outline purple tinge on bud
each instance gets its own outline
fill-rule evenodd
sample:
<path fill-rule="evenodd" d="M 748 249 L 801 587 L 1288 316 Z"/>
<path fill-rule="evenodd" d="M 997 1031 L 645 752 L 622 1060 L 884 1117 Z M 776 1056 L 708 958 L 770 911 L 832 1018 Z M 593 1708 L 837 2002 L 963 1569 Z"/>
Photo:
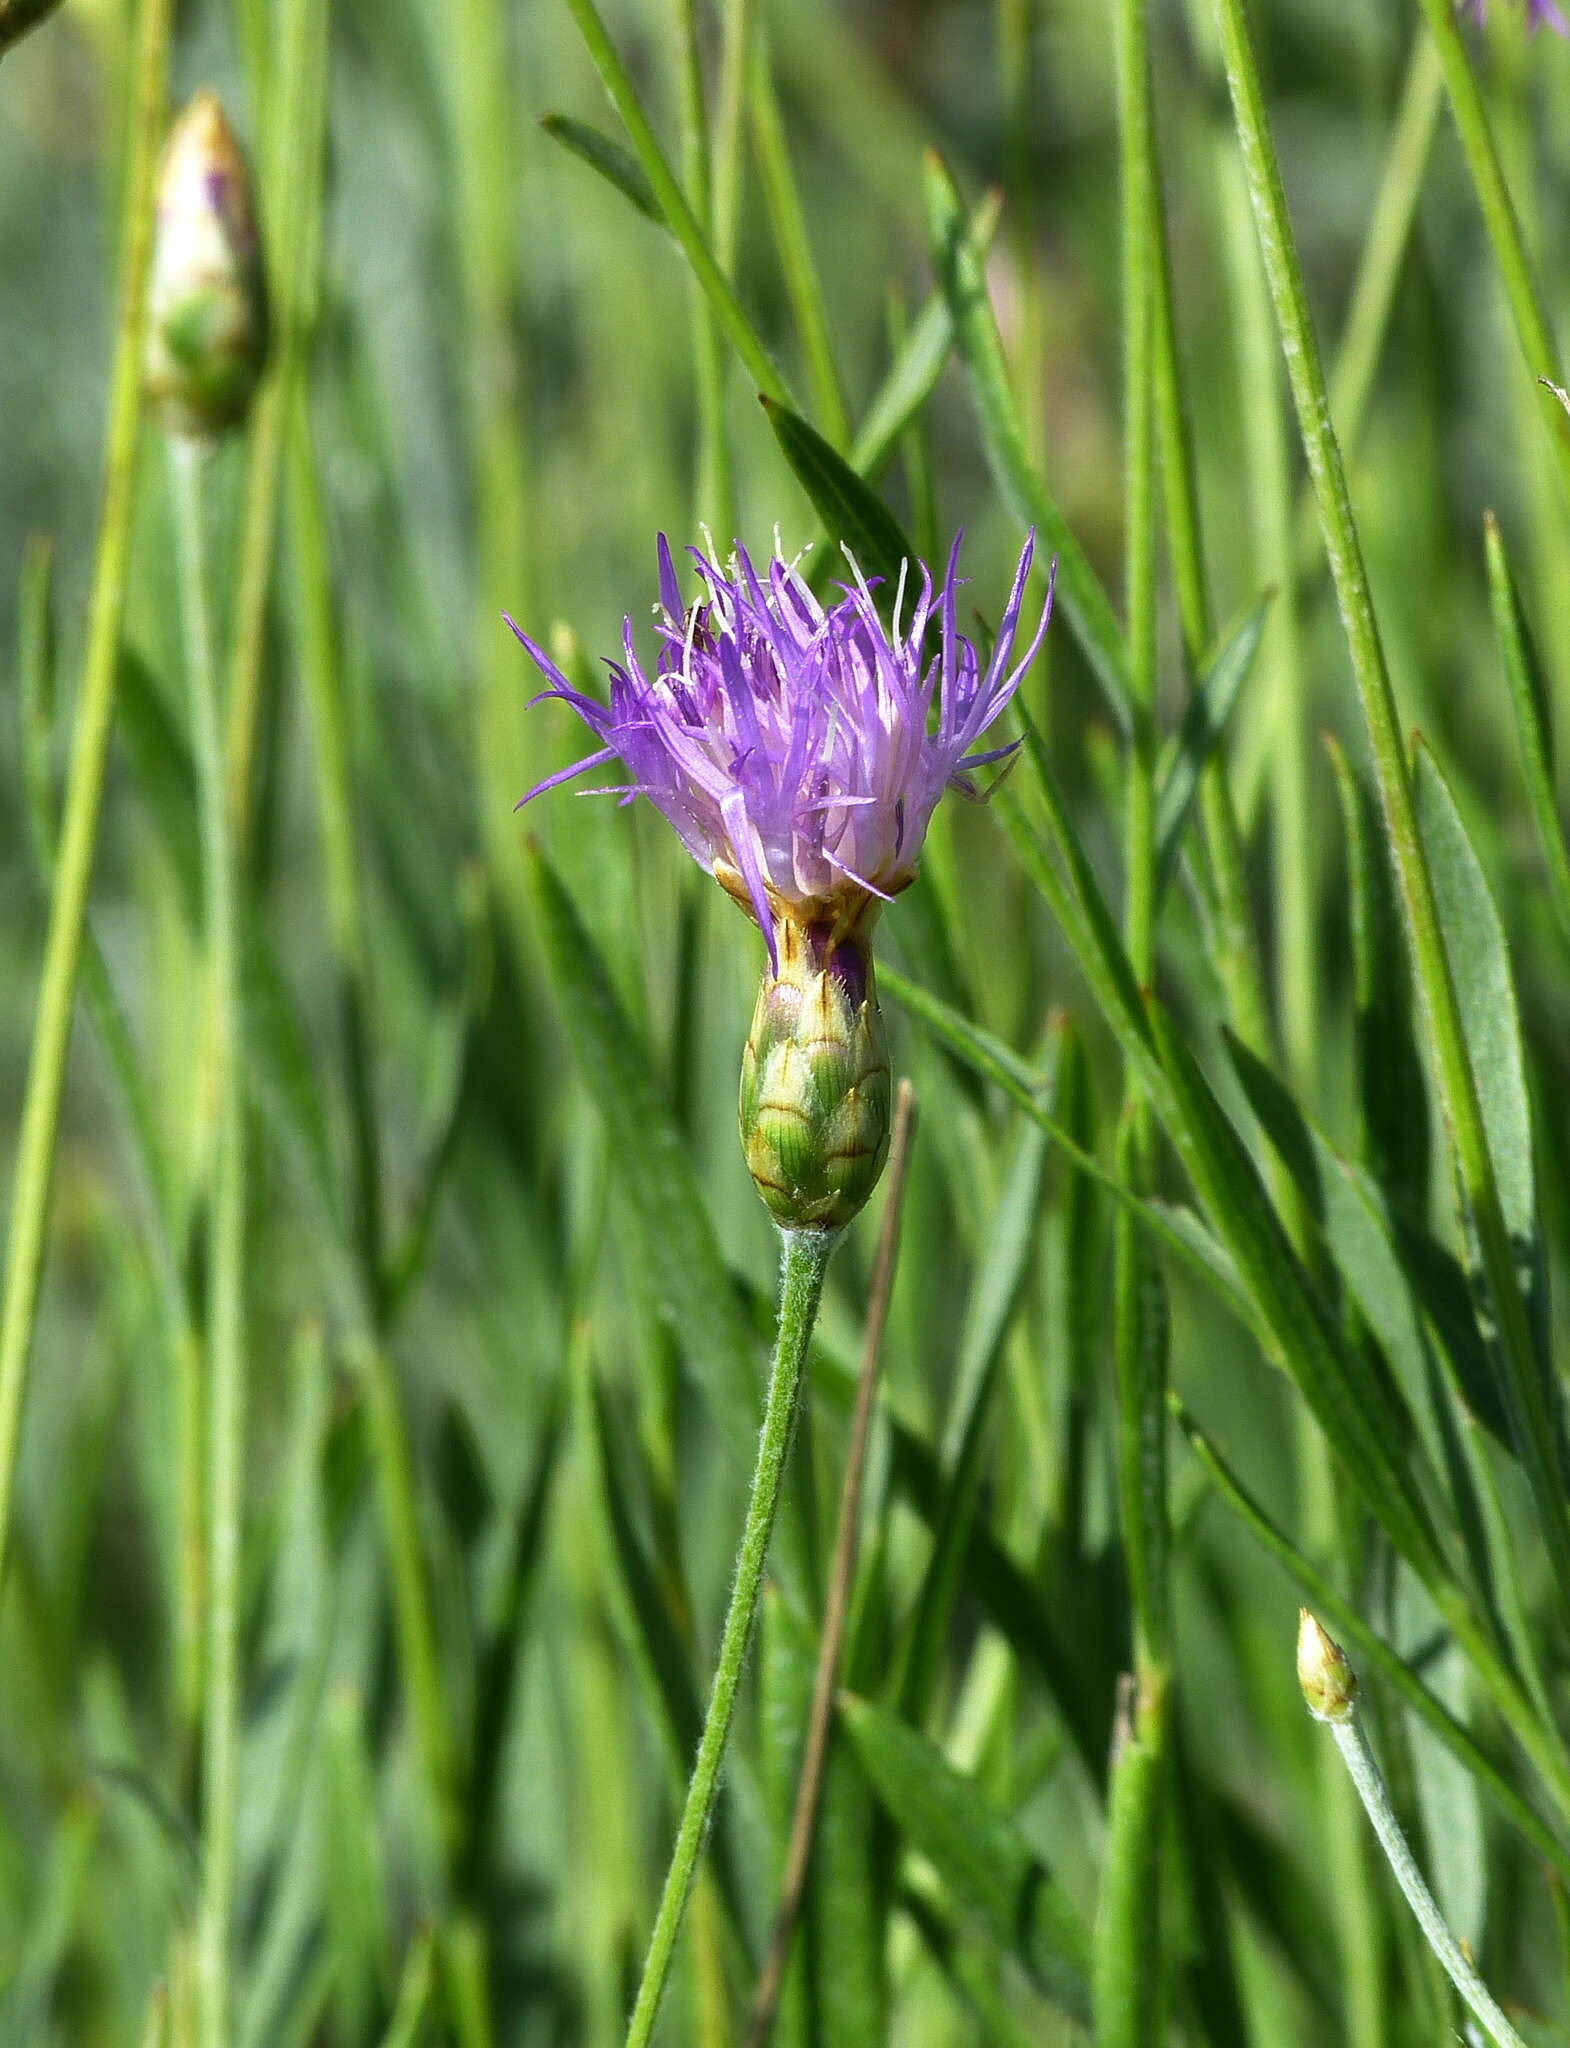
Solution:
<path fill-rule="evenodd" d="M 194 97 L 172 129 L 159 172 L 144 368 L 147 393 L 173 434 L 204 440 L 241 423 L 263 370 L 268 338 L 266 292 L 250 169 L 238 139 L 216 95 L 205 90 Z"/>
<path fill-rule="evenodd" d="M 775 557 L 761 576 L 739 546 L 729 576 L 694 548 L 702 595 L 685 607 L 668 544 L 659 537 L 658 650 L 651 673 L 641 661 L 627 620 L 622 662 L 611 662 L 608 706 L 575 689 L 539 646 L 507 620 L 551 686 L 541 695 L 570 703 L 602 744 L 589 757 L 539 784 L 529 797 L 619 757 L 631 779 L 606 793 L 653 800 L 691 853 L 757 919 L 777 972 L 776 917 L 843 923 L 866 898 L 891 898 L 912 881 L 932 812 L 946 787 L 977 798 L 973 771 L 1009 756 L 1014 746 L 981 747 L 1041 645 L 1051 615 L 1051 590 L 1029 643 L 1016 660 L 1015 644 L 1034 547 L 1033 533 L 1024 548 L 988 661 L 957 624 L 959 535 L 953 543 L 941 589 L 921 564 L 913 603 L 903 571 L 887 625 L 860 570 L 832 604 L 819 602 L 794 564 Z"/>

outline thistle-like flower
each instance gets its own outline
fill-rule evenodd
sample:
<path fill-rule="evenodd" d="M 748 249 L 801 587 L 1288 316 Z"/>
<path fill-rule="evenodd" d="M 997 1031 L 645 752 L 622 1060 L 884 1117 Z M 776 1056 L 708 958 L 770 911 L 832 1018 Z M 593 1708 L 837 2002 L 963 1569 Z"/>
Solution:
<path fill-rule="evenodd" d="M 144 374 L 147 393 L 172 434 L 200 441 L 237 424 L 244 416 L 261 374 L 267 346 L 267 310 L 261 251 L 248 161 L 216 95 L 205 90 L 194 97 L 171 131 L 160 168 Z"/>
<path fill-rule="evenodd" d="M 577 691 L 538 645 L 512 626 L 557 696 L 577 711 L 602 745 L 582 761 L 539 784 L 529 797 L 618 758 L 631 778 L 605 793 L 653 800 L 692 855 L 760 926 L 769 956 L 743 1066 L 740 1111 L 744 1150 L 758 1190 L 782 1227 L 836 1229 L 851 1219 L 875 1186 L 887 1154 L 890 1083 L 870 946 L 881 907 L 912 882 L 927 828 L 946 787 L 976 799 L 975 771 L 1009 757 L 1014 745 L 982 747 L 1039 648 L 1051 614 L 1051 592 L 1023 656 L 1013 654 L 1035 542 L 1027 540 L 988 660 L 958 628 L 958 536 L 940 590 L 923 566 L 913 603 L 904 571 L 887 624 L 859 570 L 827 606 L 814 596 L 796 566 L 776 557 L 761 577 L 740 548 L 729 575 L 693 549 L 704 593 L 690 609 L 683 602 L 669 547 L 660 536 L 656 663 L 645 669 L 626 623 L 623 662 L 611 663 L 609 705 Z"/>

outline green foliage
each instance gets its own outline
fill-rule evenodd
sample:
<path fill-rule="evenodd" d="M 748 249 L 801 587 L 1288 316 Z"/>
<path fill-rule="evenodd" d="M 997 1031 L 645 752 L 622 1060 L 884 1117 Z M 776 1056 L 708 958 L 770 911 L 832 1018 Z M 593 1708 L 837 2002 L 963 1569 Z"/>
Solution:
<path fill-rule="evenodd" d="M 737 1140 L 737 1095 L 763 943 L 644 803 L 521 793 L 588 750 L 499 621 L 504 605 L 586 691 L 649 613 L 653 535 L 803 551 L 820 590 L 853 558 L 891 603 L 904 565 L 967 529 L 962 621 L 985 651 L 1027 525 L 1059 616 L 1014 709 L 989 806 L 942 805 L 915 886 L 881 911 L 860 1075 L 910 1075 L 921 1100 L 816 1837 L 774 2040 L 781 2047 L 1267 2048 L 1296 2039 L 1424 2048 L 1458 2020 L 1383 1860 L 1329 1785 L 1292 1673 L 1300 1599 L 1344 1642 L 1415 1859 L 1526 2040 L 1570 2030 L 1570 1518 L 1564 1421 L 1570 897 L 1563 736 L 1570 713 L 1568 450 L 1555 332 L 1570 314 L 1570 49 L 1511 6 L 1319 9 L 1290 0 L 953 0 L 884 10 L 812 0 L 356 0 L 65 8 L 13 51 L 0 0 L 0 628 L 13 722 L 0 746 L 7 1268 L 0 1328 L 0 2039 L 46 2048 L 476 2048 L 621 2039 L 709 1707 L 763 1405 L 777 1239 Z M 834 1251 L 749 1665 L 732 1637 L 718 1687 L 732 1736 L 685 1834 L 659 2041 L 739 2043 L 773 1922 L 799 1778 L 882 1190 Z M 193 529 L 139 397 L 139 315 L 166 80 L 219 88 L 258 172 L 272 349 L 244 431 L 202 459 Z M 791 1151 L 790 1062 L 767 1030 L 745 1113 L 766 1178 Z"/>

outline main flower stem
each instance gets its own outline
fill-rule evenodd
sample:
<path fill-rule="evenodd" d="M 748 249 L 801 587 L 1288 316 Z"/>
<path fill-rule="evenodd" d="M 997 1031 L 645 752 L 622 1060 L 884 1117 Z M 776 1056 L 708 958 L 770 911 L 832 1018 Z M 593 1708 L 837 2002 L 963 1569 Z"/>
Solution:
<path fill-rule="evenodd" d="M 799 1407 L 803 1373 L 830 1255 L 838 1233 L 812 1229 L 784 1230 L 778 1331 L 756 1464 L 710 1701 L 626 2039 L 626 2048 L 644 2048 L 650 2043 L 715 1800 Z"/>
<path fill-rule="evenodd" d="M 1447 1925 L 1413 1857 L 1392 1805 L 1382 1776 L 1364 1732 L 1356 1709 L 1328 1723 L 1352 1780 L 1397 1881 L 1425 1937 L 1459 1994 L 1499 2048 L 1524 2048 L 1524 2043 L 1484 1984 Z"/>

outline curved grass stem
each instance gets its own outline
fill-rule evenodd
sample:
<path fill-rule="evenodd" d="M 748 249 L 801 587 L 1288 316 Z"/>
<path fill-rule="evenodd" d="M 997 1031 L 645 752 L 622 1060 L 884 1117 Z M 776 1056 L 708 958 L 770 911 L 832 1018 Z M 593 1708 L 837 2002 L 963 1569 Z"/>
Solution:
<path fill-rule="evenodd" d="M 626 2036 L 626 2048 L 646 2048 L 652 2036 L 717 1794 L 741 1676 L 745 1664 L 800 1401 L 803 1372 L 836 1233 L 800 1228 L 783 1232 L 779 1322 L 756 1464 L 710 1700 L 637 1995 Z"/>
<path fill-rule="evenodd" d="M 153 224 L 152 185 L 164 100 L 172 0 L 142 0 L 122 239 L 123 259 L 108 421 L 103 497 L 82 680 L 17 1152 L 0 1321 L 0 1573 L 6 1557 L 21 1417 L 38 1304 L 66 1063 L 106 768 L 120 652 L 120 631 L 128 572 L 140 398 L 142 337 Z"/>

